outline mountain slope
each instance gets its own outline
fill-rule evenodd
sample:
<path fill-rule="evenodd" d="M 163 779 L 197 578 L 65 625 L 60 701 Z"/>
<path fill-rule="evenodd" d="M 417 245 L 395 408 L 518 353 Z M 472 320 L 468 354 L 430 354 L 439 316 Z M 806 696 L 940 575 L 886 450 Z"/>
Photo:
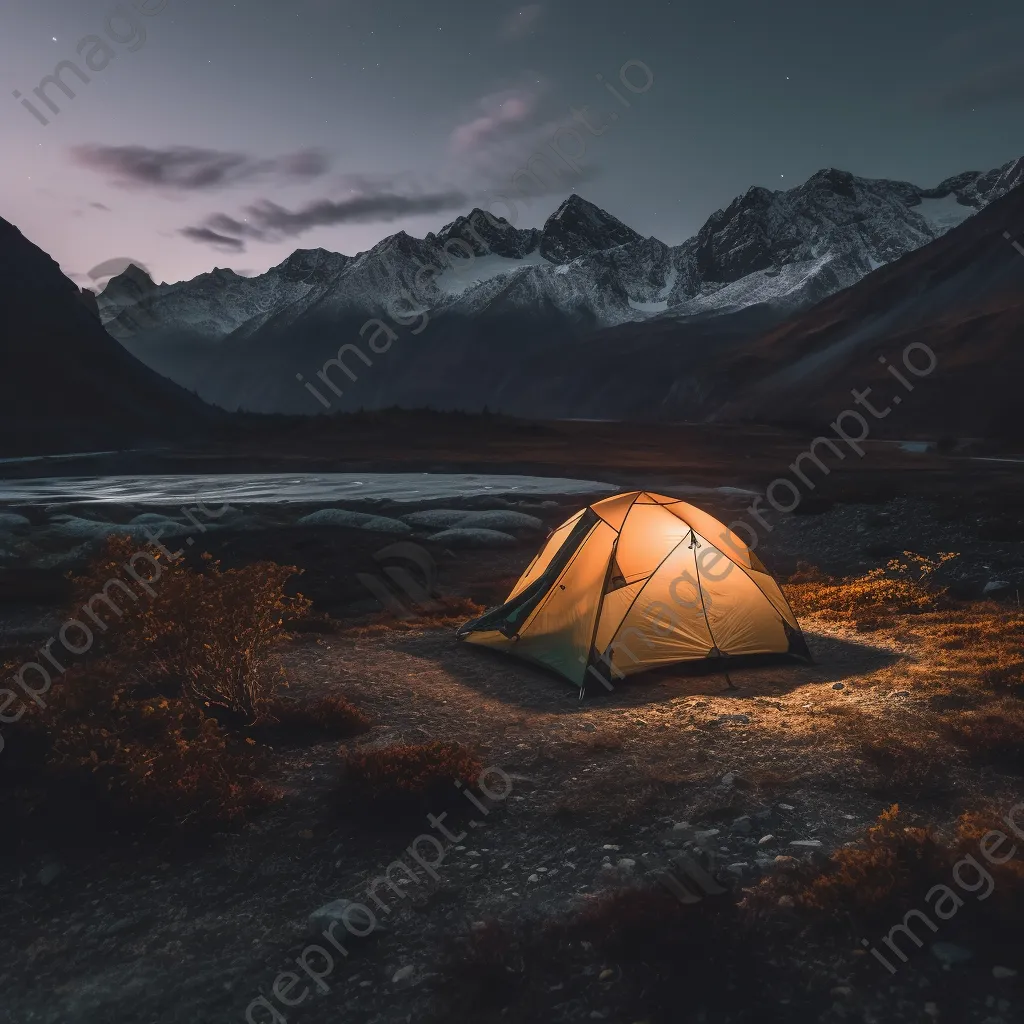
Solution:
<path fill-rule="evenodd" d="M 873 406 L 890 411 L 878 417 L 861 407 L 873 433 L 894 437 L 909 434 L 1024 437 L 1019 413 L 1021 381 L 1024 375 L 1024 257 L 1011 241 L 1024 238 L 1024 187 L 1018 187 L 942 238 L 888 266 L 736 350 L 720 368 L 715 391 L 725 398 L 715 417 L 827 425 L 845 408 L 857 409 L 850 389 L 874 388 Z M 911 392 L 891 373 L 893 366 L 914 386 Z M 916 377 L 913 369 L 928 371 L 931 361 L 934 352 L 935 368 Z"/>
<path fill-rule="evenodd" d="M 0 432 L 4 456 L 55 451 L 80 451 L 98 447 L 125 447 L 193 432 L 220 416 L 193 396 L 138 362 L 108 335 L 78 289 L 51 258 L 25 238 L 14 226 L 0 217 Z"/>

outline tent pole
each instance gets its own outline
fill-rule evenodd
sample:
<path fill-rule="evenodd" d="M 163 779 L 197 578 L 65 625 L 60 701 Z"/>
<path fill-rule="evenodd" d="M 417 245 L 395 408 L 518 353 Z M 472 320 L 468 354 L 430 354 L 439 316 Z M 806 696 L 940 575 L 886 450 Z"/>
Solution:
<path fill-rule="evenodd" d="M 719 649 L 711 628 L 707 613 L 700 576 L 696 550 L 699 545 L 694 531 L 691 526 L 691 539 L 690 546 L 694 553 L 695 567 L 695 575 L 706 625 L 714 646 L 720 657 L 724 659 L 726 655 Z M 732 682 L 728 669 L 724 669 L 727 686 L 727 690 L 732 691 L 740 690 Z"/>

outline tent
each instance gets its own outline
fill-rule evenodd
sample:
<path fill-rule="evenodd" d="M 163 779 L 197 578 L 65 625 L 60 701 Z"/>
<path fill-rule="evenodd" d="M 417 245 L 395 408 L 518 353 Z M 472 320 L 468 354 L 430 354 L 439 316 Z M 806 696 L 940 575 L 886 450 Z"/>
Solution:
<path fill-rule="evenodd" d="M 681 500 L 642 490 L 608 497 L 584 508 L 555 529 L 514 587 L 504 604 L 461 626 L 456 635 L 465 642 L 501 649 L 555 671 L 584 690 L 592 681 L 612 690 L 613 680 L 674 663 L 752 654 L 789 653 L 810 659 L 799 625 L 782 591 L 755 553 L 729 528 L 705 512 Z"/>

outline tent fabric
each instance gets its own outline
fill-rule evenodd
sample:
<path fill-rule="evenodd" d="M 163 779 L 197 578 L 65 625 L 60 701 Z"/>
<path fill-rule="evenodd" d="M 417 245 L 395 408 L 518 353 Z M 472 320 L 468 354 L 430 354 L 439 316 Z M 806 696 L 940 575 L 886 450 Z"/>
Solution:
<path fill-rule="evenodd" d="M 504 604 L 461 626 L 456 635 L 465 642 L 497 648 L 553 670 L 582 688 L 594 682 L 611 689 L 613 680 L 666 665 L 711 658 L 770 653 L 808 654 L 797 620 L 776 581 L 738 535 L 708 513 L 679 499 L 644 491 L 633 491 L 594 502 L 555 529 L 513 588 Z"/>

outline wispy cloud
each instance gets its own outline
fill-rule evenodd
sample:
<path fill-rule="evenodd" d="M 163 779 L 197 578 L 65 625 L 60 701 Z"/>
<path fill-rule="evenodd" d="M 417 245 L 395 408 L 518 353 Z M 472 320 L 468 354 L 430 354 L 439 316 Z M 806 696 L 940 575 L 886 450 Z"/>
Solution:
<path fill-rule="evenodd" d="M 523 38 L 535 31 L 544 15 L 543 4 L 528 4 L 518 8 L 506 17 L 502 24 L 502 34 L 505 39 L 515 40 Z"/>
<path fill-rule="evenodd" d="M 434 213 L 463 208 L 467 202 L 467 194 L 456 189 L 427 192 L 401 191 L 360 177 L 360 188 L 344 198 L 321 198 L 292 210 L 270 199 L 262 199 L 245 207 L 240 217 L 221 212 L 209 216 L 202 224 L 183 228 L 180 233 L 191 240 L 228 251 L 243 252 L 247 241 L 273 242 L 297 236 L 316 227 L 358 223 L 389 222 L 403 217 Z"/>
<path fill-rule="evenodd" d="M 474 116 L 457 126 L 451 134 L 451 145 L 455 152 L 461 154 L 473 153 L 501 138 L 522 128 L 532 117 L 536 110 L 540 96 L 540 90 L 521 87 L 483 96 L 476 104 L 477 110 Z"/>
<path fill-rule="evenodd" d="M 109 212 L 110 208 L 101 202 L 94 201 L 89 203 L 89 207 L 99 210 Z"/>
<path fill-rule="evenodd" d="M 114 146 L 97 144 L 84 144 L 72 148 L 72 158 L 81 166 L 110 176 L 116 184 L 130 187 L 168 189 L 179 191 L 204 191 L 227 187 L 259 179 L 272 179 L 279 183 L 306 181 L 323 175 L 329 168 L 329 158 L 319 150 L 303 150 L 273 158 L 263 158 L 244 153 L 185 146 L 154 148 L 137 145 Z"/>
<path fill-rule="evenodd" d="M 208 227 L 187 227 L 182 229 L 180 233 L 185 237 L 193 241 L 210 245 L 223 251 L 238 252 L 244 251 L 246 247 L 244 242 L 240 239 L 219 233 Z"/>

